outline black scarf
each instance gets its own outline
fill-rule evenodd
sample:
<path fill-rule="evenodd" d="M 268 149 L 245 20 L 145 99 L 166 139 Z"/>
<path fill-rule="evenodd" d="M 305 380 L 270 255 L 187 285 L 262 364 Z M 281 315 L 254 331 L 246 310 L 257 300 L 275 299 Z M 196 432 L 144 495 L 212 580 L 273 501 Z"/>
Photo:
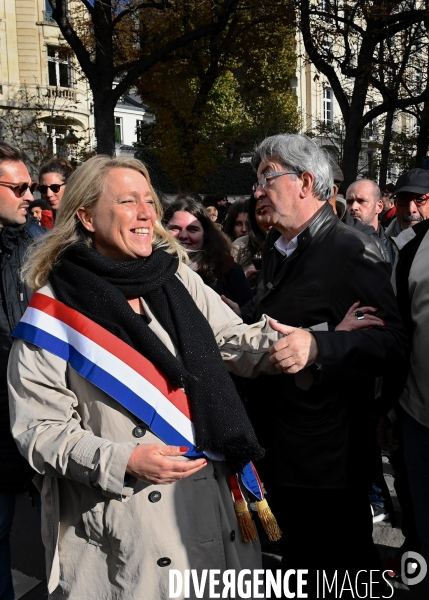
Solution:
<path fill-rule="evenodd" d="M 258 443 L 246 412 L 224 365 L 211 328 L 180 279 L 176 275 L 179 259 L 160 249 L 154 250 L 149 257 L 122 262 L 110 260 L 84 244 L 80 243 L 72 246 L 62 255 L 58 264 L 51 272 L 50 281 L 59 300 L 97 323 L 124 341 L 148 359 L 166 375 L 174 387 L 184 387 L 190 399 L 192 416 L 196 434 L 196 443 L 198 451 L 209 450 L 224 455 L 229 467 L 234 470 L 240 470 L 248 461 L 262 458 L 263 452 Z M 162 326 L 170 336 L 182 359 L 183 366 L 152 331 L 142 318 L 128 305 L 127 298 L 143 297 Z"/>

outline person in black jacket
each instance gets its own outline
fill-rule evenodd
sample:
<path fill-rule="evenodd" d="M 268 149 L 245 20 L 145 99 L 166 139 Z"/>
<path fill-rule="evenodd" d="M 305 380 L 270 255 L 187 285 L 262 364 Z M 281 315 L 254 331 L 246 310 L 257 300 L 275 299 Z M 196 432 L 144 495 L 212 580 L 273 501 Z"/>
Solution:
<path fill-rule="evenodd" d="M 254 388 L 261 401 L 261 421 L 266 414 L 268 425 L 263 442 L 266 446 L 265 477 L 272 490 L 274 504 L 283 527 L 283 564 L 285 569 L 309 569 L 309 581 L 315 582 L 317 569 L 354 572 L 382 568 L 372 540 L 372 520 L 366 486 L 366 464 L 363 458 L 367 445 L 374 377 L 400 363 L 404 356 L 406 341 L 389 278 L 389 269 L 371 240 L 357 230 L 344 225 L 335 215 L 329 203 L 334 186 L 328 158 L 315 142 L 303 135 L 278 135 L 267 138 L 259 145 L 253 156 L 253 165 L 258 174 L 253 195 L 261 201 L 262 218 L 274 228 L 268 234 L 263 255 L 262 280 L 258 286 L 256 319 L 264 313 L 293 327 L 281 326 L 272 321 L 272 326 L 286 335 L 273 346 L 271 359 L 283 374 L 270 380 L 262 375 Z M 356 331 L 332 331 L 356 300 L 366 305 L 378 308 L 377 316 L 384 320 L 385 326 Z M 350 529 L 343 526 L 348 517 L 353 525 L 353 538 L 348 540 Z M 356 319 L 366 318 L 357 310 Z"/>
<path fill-rule="evenodd" d="M 6 377 L 8 360 L 12 342 L 10 334 L 24 313 L 32 293 L 21 281 L 19 275 L 25 252 L 34 239 L 44 233 L 44 229 L 28 218 L 28 211 L 36 184 L 32 182 L 22 154 L 19 150 L 4 142 L 0 142 L 0 261 L 1 267 L 0 290 L 1 303 L 0 308 L 0 471 L 0 600 L 13 600 L 14 595 L 10 567 L 9 533 L 11 529 L 15 504 L 15 495 L 28 489 L 33 473 L 25 459 L 20 455 L 10 432 L 7 381 Z"/>

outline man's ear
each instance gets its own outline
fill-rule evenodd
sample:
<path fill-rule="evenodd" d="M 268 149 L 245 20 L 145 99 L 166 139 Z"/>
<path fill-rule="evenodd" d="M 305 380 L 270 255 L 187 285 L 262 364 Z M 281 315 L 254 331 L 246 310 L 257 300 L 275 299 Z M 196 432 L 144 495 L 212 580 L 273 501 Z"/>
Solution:
<path fill-rule="evenodd" d="M 90 232 L 95 232 L 95 230 L 93 224 L 93 220 L 91 212 L 86 208 L 85 207 L 81 207 L 77 210 L 76 214 L 78 218 L 81 222 L 84 228 Z"/>
<path fill-rule="evenodd" d="M 314 183 L 314 176 L 311 172 L 304 171 L 300 176 L 300 177 L 302 181 L 302 188 L 301 188 L 303 195 L 306 195 L 312 192 Z"/>
<path fill-rule="evenodd" d="M 383 210 L 384 206 L 382 200 L 378 200 L 376 203 L 376 214 L 380 214 Z"/>

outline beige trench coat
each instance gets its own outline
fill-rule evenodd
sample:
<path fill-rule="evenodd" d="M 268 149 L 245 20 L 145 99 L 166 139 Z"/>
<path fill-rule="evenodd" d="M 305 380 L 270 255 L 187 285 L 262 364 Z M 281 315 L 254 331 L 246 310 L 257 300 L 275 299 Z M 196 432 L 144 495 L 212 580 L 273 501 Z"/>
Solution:
<path fill-rule="evenodd" d="M 12 432 L 21 452 L 40 475 L 42 495 L 42 536 L 46 550 L 48 586 L 51 599 L 67 598 L 73 600 L 162 600 L 169 597 L 169 569 L 221 569 L 260 569 L 260 543 L 247 544 L 242 541 L 238 528 L 224 463 L 209 461 L 207 466 L 196 474 L 171 485 L 156 485 L 133 478 L 124 485 L 126 466 L 130 455 L 137 444 L 164 444 L 148 430 L 141 438 L 140 423 L 118 403 L 78 374 L 63 360 L 26 342 L 15 340 L 10 356 L 9 373 Z M 268 327 L 267 318 L 252 326 L 245 325 L 198 276 L 185 266 L 180 266 L 179 275 L 212 328 L 223 357 L 231 371 L 247 376 L 261 372 L 277 372 L 268 360 L 268 348 L 279 335 Z M 173 353 L 177 354 L 170 338 L 155 319 L 149 307 L 144 303 L 150 327 Z M 49 287 L 43 291 L 53 295 Z"/>

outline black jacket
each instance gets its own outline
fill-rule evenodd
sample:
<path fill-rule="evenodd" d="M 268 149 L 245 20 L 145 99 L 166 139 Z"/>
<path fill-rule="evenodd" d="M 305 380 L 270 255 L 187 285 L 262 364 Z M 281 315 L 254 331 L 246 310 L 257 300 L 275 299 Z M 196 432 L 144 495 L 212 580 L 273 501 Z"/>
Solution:
<path fill-rule="evenodd" d="M 314 364 L 311 368 L 315 383 L 306 391 L 297 386 L 294 376 L 282 374 L 276 377 L 259 377 L 255 388 L 261 406 L 260 417 L 268 415 L 268 425 L 263 442 L 268 448 L 266 464 L 270 466 L 270 477 L 281 485 L 321 488 L 340 488 L 356 484 L 365 467 L 363 459 L 364 436 L 370 415 L 374 377 L 395 366 L 403 359 L 406 341 L 389 278 L 388 268 L 368 236 L 343 224 L 335 215 L 330 205 L 326 204 L 311 223 L 298 237 L 298 247 L 287 260 L 274 248 L 274 241 L 281 235 L 274 229 L 269 233 L 263 256 L 263 289 L 257 309 L 257 317 L 265 313 L 285 324 L 305 328 L 327 322 L 332 330 L 314 332 L 320 351 L 320 370 Z M 358 300 L 364 305 L 379 307 L 377 315 L 386 322 L 386 327 L 364 331 L 336 332 L 332 328 L 341 321 L 352 304 Z"/>
<path fill-rule="evenodd" d="M 19 272 L 22 265 L 25 252 L 32 241 L 37 237 L 43 234 L 46 230 L 33 222 L 29 222 L 21 226 L 0 228 L 0 258 L 1 270 L 0 293 L 1 300 L 0 315 L 0 492 L 19 492 L 25 490 L 34 474 L 27 462 L 19 453 L 10 432 L 7 381 L 7 367 L 9 355 L 13 340 L 10 334 L 23 315 L 31 296 L 31 291 L 20 281 Z"/>
<path fill-rule="evenodd" d="M 383 228 L 380 223 L 376 231 L 373 226 L 366 225 L 359 220 L 351 216 L 347 208 L 341 218 L 342 222 L 351 227 L 355 228 L 369 236 L 377 247 L 383 259 L 393 267 L 395 260 L 395 253 L 389 239 L 385 236 Z"/>

